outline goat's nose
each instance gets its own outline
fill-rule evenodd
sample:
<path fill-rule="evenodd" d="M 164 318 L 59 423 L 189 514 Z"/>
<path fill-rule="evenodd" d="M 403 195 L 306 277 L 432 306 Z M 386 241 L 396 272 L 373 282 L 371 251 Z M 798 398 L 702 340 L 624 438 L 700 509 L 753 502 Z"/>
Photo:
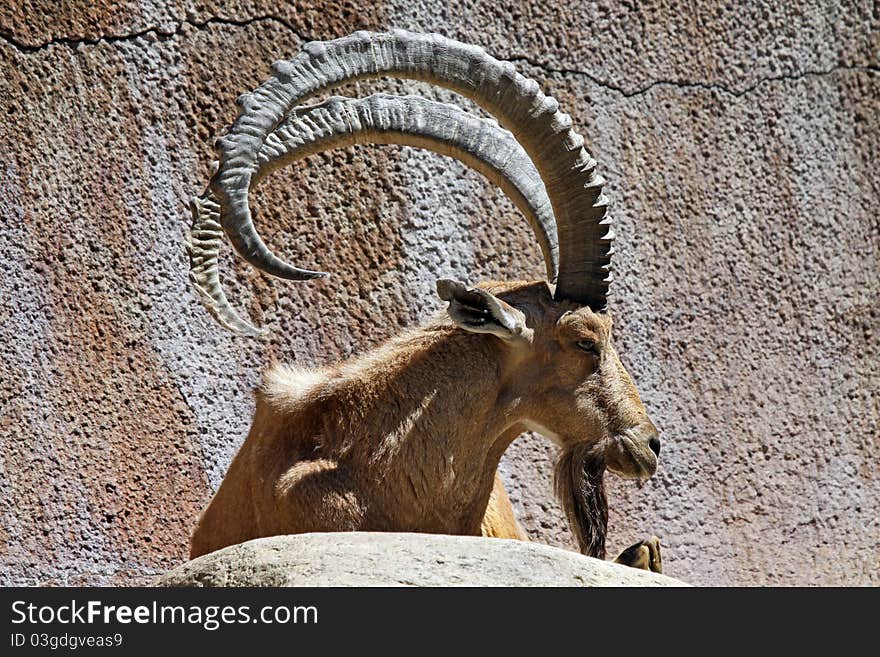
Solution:
<path fill-rule="evenodd" d="M 661 444 L 659 438 L 655 435 L 649 439 L 648 443 L 649 447 L 655 455 L 659 457 L 660 450 Z"/>

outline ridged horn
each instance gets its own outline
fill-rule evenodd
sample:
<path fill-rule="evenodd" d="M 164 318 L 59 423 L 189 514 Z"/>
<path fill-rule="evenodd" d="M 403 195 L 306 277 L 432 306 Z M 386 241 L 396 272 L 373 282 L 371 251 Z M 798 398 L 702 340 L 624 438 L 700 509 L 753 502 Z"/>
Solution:
<path fill-rule="evenodd" d="M 219 275 L 219 255 L 222 244 L 223 231 L 220 222 L 220 207 L 212 193 L 208 190 L 199 197 L 194 197 L 189 201 L 193 220 L 186 244 L 190 262 L 189 277 L 203 304 L 213 317 L 225 328 L 239 335 L 248 336 L 260 335 L 263 331 L 241 318 L 231 306 L 221 286 Z"/>
<path fill-rule="evenodd" d="M 545 188 L 533 164 L 511 133 L 499 127 L 495 121 L 474 116 L 455 106 L 418 97 L 376 94 L 362 99 L 335 97 L 315 106 L 295 108 L 263 143 L 256 159 L 257 168 L 252 177 L 252 187 L 272 171 L 314 153 L 358 143 L 395 143 L 423 148 L 456 158 L 484 175 L 503 190 L 528 220 L 541 247 L 549 280 L 555 280 L 558 271 L 559 249 L 553 213 Z M 201 197 L 192 198 L 193 223 L 188 244 L 191 265 L 190 277 L 205 305 L 222 326 L 240 335 L 255 335 L 261 332 L 232 309 L 220 285 L 218 263 L 221 244 L 220 206 L 209 188 Z"/>
<path fill-rule="evenodd" d="M 555 297 L 573 300 L 599 311 L 605 307 L 609 281 L 612 232 L 609 220 L 604 219 L 606 199 L 602 194 L 603 179 L 595 172 L 596 163 L 583 147 L 583 138 L 572 129 L 570 116 L 559 111 L 557 101 L 541 93 L 536 82 L 517 73 L 512 64 L 494 59 L 481 48 L 439 36 L 395 30 L 388 33 L 359 32 L 333 41 L 307 43 L 297 57 L 273 64 L 274 75 L 256 90 L 239 97 L 240 113 L 227 135 L 217 142 L 221 164 L 210 185 L 221 205 L 221 225 L 238 253 L 254 266 L 281 278 L 300 279 L 314 277 L 314 273 L 286 264 L 271 253 L 255 231 L 249 208 L 248 194 L 258 168 L 258 155 L 269 136 L 294 107 L 314 94 L 352 80 L 389 76 L 421 80 L 454 90 L 479 104 L 513 134 L 533 161 L 543 181 L 555 215 L 560 245 L 559 273 Z"/>

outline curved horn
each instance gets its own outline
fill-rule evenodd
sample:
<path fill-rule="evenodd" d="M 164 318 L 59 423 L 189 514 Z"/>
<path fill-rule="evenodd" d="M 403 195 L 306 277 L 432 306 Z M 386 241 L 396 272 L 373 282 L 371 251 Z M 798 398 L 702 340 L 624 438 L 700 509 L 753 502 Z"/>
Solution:
<path fill-rule="evenodd" d="M 220 222 L 220 207 L 212 193 L 207 189 L 201 197 L 191 197 L 190 205 L 193 221 L 186 243 L 190 264 L 189 277 L 203 304 L 214 318 L 225 328 L 239 335 L 248 336 L 256 336 L 264 332 L 239 316 L 229 303 L 220 283 L 219 274 L 219 255 L 222 244 L 223 231 Z"/>
<path fill-rule="evenodd" d="M 504 191 L 527 218 L 541 246 L 549 280 L 555 280 L 558 270 L 559 250 L 555 224 L 550 202 L 535 168 L 517 141 L 494 121 L 473 116 L 458 107 L 417 97 L 375 94 L 363 99 L 335 97 L 312 107 L 298 107 L 266 138 L 256 159 L 257 168 L 252 177 L 252 186 L 273 170 L 317 152 L 358 143 L 396 143 L 424 148 L 456 158 L 484 175 Z M 219 252 L 221 244 L 220 205 L 208 189 L 203 195 L 192 199 L 193 223 L 188 242 L 191 266 L 190 277 L 207 309 L 226 328 L 243 335 L 254 335 L 262 332 L 240 317 L 230 305 L 220 285 L 218 267 Z"/>
<path fill-rule="evenodd" d="M 560 246 L 560 261 L 556 297 L 574 300 L 598 310 L 605 307 L 610 274 L 611 241 L 613 236 L 609 220 L 604 219 L 606 200 L 601 191 L 604 181 L 595 171 L 596 164 L 583 147 L 583 138 L 572 129 L 570 116 L 559 111 L 557 101 L 541 93 L 536 82 L 517 73 L 511 63 L 496 60 L 480 48 L 433 34 L 425 35 L 396 30 L 388 33 L 359 32 L 333 41 L 306 43 L 297 58 L 273 64 L 274 75 L 254 92 L 239 96 L 240 114 L 227 135 L 217 141 L 221 164 L 210 185 L 221 204 L 221 223 L 237 252 L 255 266 L 281 278 L 300 279 L 311 278 L 316 274 L 286 264 L 271 253 L 254 230 L 247 196 L 258 167 L 257 158 L 265 140 L 294 107 L 313 94 L 351 80 L 391 75 L 421 80 L 446 87 L 466 96 L 494 115 L 502 126 L 510 130 L 531 157 L 545 185 L 556 219 Z"/>

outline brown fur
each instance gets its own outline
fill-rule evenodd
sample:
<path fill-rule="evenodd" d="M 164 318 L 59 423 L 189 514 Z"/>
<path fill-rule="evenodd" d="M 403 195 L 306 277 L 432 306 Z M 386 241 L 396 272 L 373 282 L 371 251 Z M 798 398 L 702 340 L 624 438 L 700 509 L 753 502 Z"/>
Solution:
<path fill-rule="evenodd" d="M 355 360 L 314 371 L 272 367 L 256 395 L 256 409 L 251 429 L 193 534 L 191 551 L 193 557 L 256 537 L 316 531 L 403 531 L 480 535 L 500 458 L 513 439 L 527 429 L 539 430 L 574 455 L 587 447 L 601 453 L 609 468 L 623 476 L 648 477 L 657 465 L 647 440 L 656 435 L 636 390 L 610 344 L 611 317 L 553 299 L 547 284 L 541 283 L 491 283 L 480 286 L 503 302 L 492 307 L 506 316 L 489 331 L 472 327 L 488 311 L 473 308 L 481 295 L 457 296 L 449 305 L 453 322 L 443 319 L 404 334 Z M 576 345 L 587 338 L 597 343 L 600 355 L 589 355 Z M 505 333 L 514 315 L 525 323 L 509 335 Z"/>

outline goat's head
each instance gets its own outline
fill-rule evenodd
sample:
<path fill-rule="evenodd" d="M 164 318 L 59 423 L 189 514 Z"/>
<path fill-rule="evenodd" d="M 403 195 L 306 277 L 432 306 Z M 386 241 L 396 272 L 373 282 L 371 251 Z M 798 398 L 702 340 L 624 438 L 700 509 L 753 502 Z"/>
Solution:
<path fill-rule="evenodd" d="M 648 416 L 633 382 L 616 353 L 611 338 L 612 319 L 608 312 L 595 312 L 589 306 L 554 299 L 546 283 L 520 284 L 491 283 L 470 289 L 456 281 L 440 280 L 437 285 L 439 297 L 449 302 L 448 312 L 455 324 L 464 330 L 495 335 L 505 353 L 503 396 L 513 400 L 524 425 L 553 439 L 565 450 L 584 445 L 592 455 L 600 455 L 608 469 L 622 477 L 644 479 L 655 474 L 660 448 L 658 433 Z"/>
<path fill-rule="evenodd" d="M 604 502 L 600 478 L 606 466 L 622 476 L 644 478 L 655 472 L 659 442 L 631 380 L 618 359 L 611 342 L 611 320 L 606 310 L 613 237 L 597 166 L 556 101 L 540 92 L 537 83 L 518 74 L 511 63 L 496 60 L 479 48 L 437 35 L 395 31 L 379 34 L 360 32 L 333 41 L 306 44 L 298 57 L 273 65 L 274 75 L 254 92 L 239 96 L 240 114 L 227 135 L 217 141 L 221 158 L 208 190 L 192 202 L 194 222 L 190 236 L 191 278 L 208 309 L 222 325 L 244 335 L 260 332 L 234 312 L 220 287 L 217 264 L 223 229 L 238 253 L 257 268 L 282 278 L 302 280 L 320 277 L 322 273 L 292 266 L 273 255 L 258 236 L 250 215 L 248 192 L 269 171 L 318 151 L 358 143 L 398 143 L 427 148 L 458 159 L 487 176 L 507 193 L 529 221 L 545 258 L 548 283 L 527 289 L 483 290 L 441 281 L 439 295 L 451 302 L 453 319 L 467 329 L 495 333 L 509 345 L 515 381 L 522 392 L 526 424 L 556 438 L 563 448 L 556 482 L 601 515 Z M 498 118 L 498 122 L 473 116 L 453 106 L 416 97 L 375 94 L 363 99 L 334 97 L 318 105 L 300 106 L 304 100 L 347 81 L 384 76 L 411 78 L 447 87 L 471 99 Z"/>

